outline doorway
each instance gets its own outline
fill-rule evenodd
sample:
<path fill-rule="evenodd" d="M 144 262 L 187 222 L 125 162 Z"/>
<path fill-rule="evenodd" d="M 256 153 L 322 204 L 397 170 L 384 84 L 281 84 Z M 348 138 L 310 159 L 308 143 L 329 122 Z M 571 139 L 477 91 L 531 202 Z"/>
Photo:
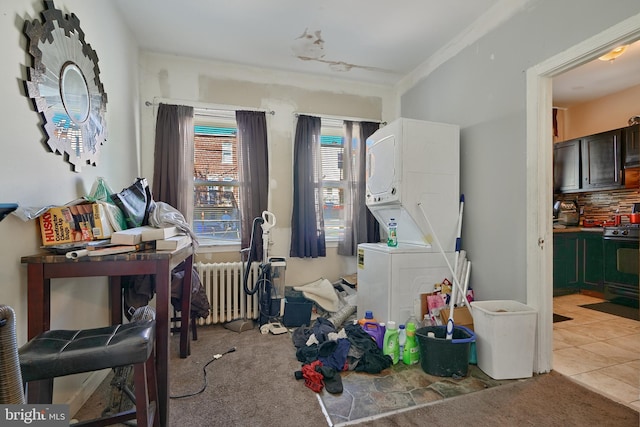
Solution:
<path fill-rule="evenodd" d="M 539 373 L 551 371 L 552 366 L 553 336 L 552 316 L 553 310 L 553 271 L 552 250 L 553 234 L 551 213 L 553 196 L 552 183 L 552 77 L 597 58 L 614 47 L 631 42 L 640 38 L 640 13 L 527 70 L 527 102 L 526 107 L 527 129 L 527 224 L 526 229 L 527 241 L 526 245 L 527 255 L 527 304 L 537 308 L 539 313 L 534 362 L 534 371 Z"/>

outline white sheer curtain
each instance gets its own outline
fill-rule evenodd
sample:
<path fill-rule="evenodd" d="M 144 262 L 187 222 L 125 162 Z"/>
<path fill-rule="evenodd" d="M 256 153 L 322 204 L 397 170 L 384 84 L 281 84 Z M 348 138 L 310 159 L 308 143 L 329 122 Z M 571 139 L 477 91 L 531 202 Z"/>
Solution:
<path fill-rule="evenodd" d="M 344 234 L 338 244 L 338 255 L 354 256 L 357 252 L 357 244 L 362 243 L 379 241 L 379 227 L 376 220 L 368 210 L 365 199 L 366 175 L 366 139 L 379 128 L 379 123 L 344 121 L 343 171 L 345 185 L 344 194 L 345 229 Z"/>

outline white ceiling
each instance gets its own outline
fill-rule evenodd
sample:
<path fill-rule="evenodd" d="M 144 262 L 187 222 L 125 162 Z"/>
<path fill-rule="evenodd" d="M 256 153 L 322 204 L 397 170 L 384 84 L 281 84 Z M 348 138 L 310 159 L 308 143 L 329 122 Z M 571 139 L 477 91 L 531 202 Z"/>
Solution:
<path fill-rule="evenodd" d="M 640 40 L 630 44 L 622 55 L 613 61 L 603 61 L 596 59 L 553 78 L 553 105 L 559 107 L 568 107 L 574 104 L 590 100 L 621 91 L 630 87 L 640 84 Z"/>
<path fill-rule="evenodd" d="M 456 42 L 479 36 L 493 25 L 523 7 L 529 0 L 320 0 L 314 1 L 290 0 L 114 0 L 142 48 L 151 51 L 270 69 L 328 76 L 393 86 L 427 60 L 455 48 Z M 621 57 L 610 63 L 595 61 L 554 78 L 554 105 L 563 106 L 611 93 L 640 83 L 640 44 L 636 44 Z"/>

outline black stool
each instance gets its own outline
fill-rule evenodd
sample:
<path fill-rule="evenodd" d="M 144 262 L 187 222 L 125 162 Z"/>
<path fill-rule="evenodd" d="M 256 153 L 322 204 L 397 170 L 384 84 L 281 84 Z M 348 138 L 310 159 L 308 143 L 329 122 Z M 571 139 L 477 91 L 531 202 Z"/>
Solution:
<path fill-rule="evenodd" d="M 43 380 L 73 374 L 130 365 L 134 365 L 134 380 L 136 408 L 113 415 L 82 422 L 74 425 L 99 426 L 111 425 L 136 418 L 138 426 L 159 426 L 159 422 L 154 350 L 155 320 L 144 320 L 125 324 L 86 330 L 53 330 L 44 332 L 31 340 L 18 350 L 22 379 L 25 384 L 31 381 Z"/>

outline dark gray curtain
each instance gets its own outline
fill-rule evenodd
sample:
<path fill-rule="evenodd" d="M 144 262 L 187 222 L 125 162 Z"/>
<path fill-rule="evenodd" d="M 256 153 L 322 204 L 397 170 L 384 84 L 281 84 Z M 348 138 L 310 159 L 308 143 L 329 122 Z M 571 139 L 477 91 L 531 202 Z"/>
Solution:
<path fill-rule="evenodd" d="M 322 169 L 320 145 L 321 127 L 321 119 L 317 117 L 298 115 L 294 145 L 293 208 L 291 226 L 291 238 L 290 257 L 313 258 L 326 256 L 326 249 L 324 223 L 322 208 Z"/>
<path fill-rule="evenodd" d="M 262 216 L 262 212 L 268 208 L 268 197 L 269 179 L 266 116 L 264 112 L 254 111 L 236 111 L 236 118 L 238 133 L 238 139 L 239 193 L 241 216 L 241 248 L 248 248 L 250 244 L 252 228 L 254 218 Z M 254 252 L 251 259 L 261 260 L 262 255 L 262 241 L 261 228 L 258 227 L 254 241 Z"/>
<path fill-rule="evenodd" d="M 180 211 L 189 223 L 193 214 L 193 195 L 194 153 L 194 108 L 189 106 L 168 105 L 160 103 L 158 109 L 156 124 L 153 183 L 152 187 L 154 200 L 165 202 Z"/>
<path fill-rule="evenodd" d="M 379 241 L 379 225 L 366 206 L 365 192 L 366 182 L 366 138 L 379 128 L 379 124 L 368 122 L 356 123 L 349 121 L 344 121 L 343 169 L 345 184 L 344 198 L 345 216 L 345 229 L 344 234 L 338 244 L 338 255 L 355 256 L 357 252 L 357 244 L 362 243 Z"/>

